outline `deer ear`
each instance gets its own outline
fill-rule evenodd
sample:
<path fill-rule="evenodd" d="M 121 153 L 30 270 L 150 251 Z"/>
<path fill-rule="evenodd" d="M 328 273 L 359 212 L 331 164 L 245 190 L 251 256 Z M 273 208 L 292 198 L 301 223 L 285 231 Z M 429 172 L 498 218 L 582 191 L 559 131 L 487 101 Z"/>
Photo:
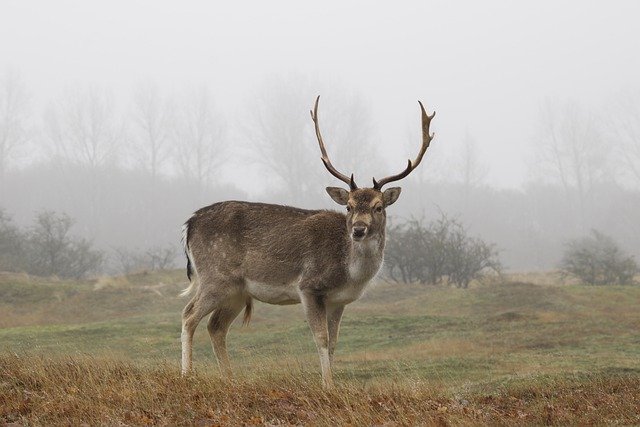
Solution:
<path fill-rule="evenodd" d="M 326 191 L 335 202 L 341 205 L 346 205 L 348 201 L 349 197 L 349 192 L 343 188 L 335 187 L 326 187 Z"/>
<path fill-rule="evenodd" d="M 389 188 L 383 192 L 383 198 L 385 206 L 388 206 L 394 203 L 398 198 L 401 192 L 401 188 L 399 187 L 392 187 L 390 188 Z"/>

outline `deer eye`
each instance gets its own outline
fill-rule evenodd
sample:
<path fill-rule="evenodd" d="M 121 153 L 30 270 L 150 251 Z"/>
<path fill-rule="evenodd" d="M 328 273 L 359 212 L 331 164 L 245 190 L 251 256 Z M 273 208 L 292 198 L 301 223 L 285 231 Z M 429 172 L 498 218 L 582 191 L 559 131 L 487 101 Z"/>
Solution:
<path fill-rule="evenodd" d="M 382 206 L 378 206 L 375 208 L 375 212 L 377 213 L 381 213 L 383 210 Z"/>
<path fill-rule="evenodd" d="M 347 212 L 350 212 L 351 211 L 351 207 L 349 206 L 346 207 Z"/>

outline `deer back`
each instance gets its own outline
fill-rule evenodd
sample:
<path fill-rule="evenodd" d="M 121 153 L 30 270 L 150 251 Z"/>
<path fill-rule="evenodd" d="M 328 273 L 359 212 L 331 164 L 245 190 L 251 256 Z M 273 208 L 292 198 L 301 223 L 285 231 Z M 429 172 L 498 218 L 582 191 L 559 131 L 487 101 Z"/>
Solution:
<path fill-rule="evenodd" d="M 223 275 L 230 278 L 274 284 L 287 284 L 301 276 L 315 276 L 331 282 L 322 286 L 336 286 L 347 279 L 348 271 L 349 238 L 347 234 L 345 215 L 333 211 L 300 209 L 287 206 L 234 201 L 213 204 L 197 211 L 187 222 L 186 245 L 193 258 L 197 274 L 208 276 Z"/>

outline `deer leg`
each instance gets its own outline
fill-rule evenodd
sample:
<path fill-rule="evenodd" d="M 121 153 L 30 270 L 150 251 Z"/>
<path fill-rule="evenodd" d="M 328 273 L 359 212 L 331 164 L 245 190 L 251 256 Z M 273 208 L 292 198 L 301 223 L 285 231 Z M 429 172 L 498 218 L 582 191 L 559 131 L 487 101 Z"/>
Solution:
<path fill-rule="evenodd" d="M 330 364 L 333 365 L 334 354 L 337 343 L 339 333 L 339 329 L 342 316 L 344 309 L 344 305 L 337 305 L 329 308 L 327 312 L 328 329 L 329 339 L 329 354 Z"/>
<path fill-rule="evenodd" d="M 307 320 L 313 334 L 319 355 L 324 388 L 329 388 L 333 386 L 333 382 L 330 363 L 329 350 L 329 336 L 327 320 L 327 311 L 324 297 L 311 294 L 303 294 L 301 299 L 304 307 Z"/>
<path fill-rule="evenodd" d="M 181 336 L 182 346 L 182 371 L 183 375 L 187 373 L 191 370 L 192 362 L 192 354 L 193 336 L 196 329 L 201 320 L 215 309 L 224 306 L 225 301 L 233 301 L 232 296 L 238 293 L 238 289 L 236 285 L 228 280 L 224 276 L 211 276 L 198 276 L 197 280 L 199 281 L 196 292 L 193 298 L 183 310 L 182 319 L 182 332 Z"/>
<path fill-rule="evenodd" d="M 216 356 L 221 373 L 225 376 L 230 378 L 232 373 L 231 370 L 226 345 L 226 338 L 230 325 L 242 310 L 245 305 L 245 300 L 241 298 L 229 299 L 215 309 L 209 319 L 207 327 L 210 337 L 214 353 Z"/>
<path fill-rule="evenodd" d="M 185 375 L 191 370 L 192 364 L 192 356 L 193 336 L 197 326 L 202 319 L 213 310 L 214 306 L 210 300 L 203 298 L 199 291 L 185 307 L 182 314 L 182 330 L 181 334 L 182 354 L 182 374 Z"/>

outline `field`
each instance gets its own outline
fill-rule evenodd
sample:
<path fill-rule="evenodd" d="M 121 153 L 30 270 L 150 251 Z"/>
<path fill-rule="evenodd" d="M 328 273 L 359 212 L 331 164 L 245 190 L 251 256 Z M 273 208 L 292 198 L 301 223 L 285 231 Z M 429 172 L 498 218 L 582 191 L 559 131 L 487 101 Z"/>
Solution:
<path fill-rule="evenodd" d="M 280 424 L 344 425 L 609 424 L 640 424 L 640 287 L 591 287 L 562 283 L 551 274 L 508 276 L 502 280 L 475 284 L 468 290 L 380 282 L 345 312 L 336 359 L 336 389 L 326 392 L 322 390 L 316 352 L 300 306 L 278 307 L 256 303 L 252 322 L 247 328 L 235 323 L 228 338 L 235 377 L 230 381 L 219 378 L 204 321 L 195 336 L 194 373 L 185 379 L 179 376 L 180 312 L 186 301 L 175 296 L 186 284 L 182 270 L 79 282 L 48 280 L 10 274 L 0 275 L 0 423 L 36 425 L 69 424 L 269 425 Z"/>

